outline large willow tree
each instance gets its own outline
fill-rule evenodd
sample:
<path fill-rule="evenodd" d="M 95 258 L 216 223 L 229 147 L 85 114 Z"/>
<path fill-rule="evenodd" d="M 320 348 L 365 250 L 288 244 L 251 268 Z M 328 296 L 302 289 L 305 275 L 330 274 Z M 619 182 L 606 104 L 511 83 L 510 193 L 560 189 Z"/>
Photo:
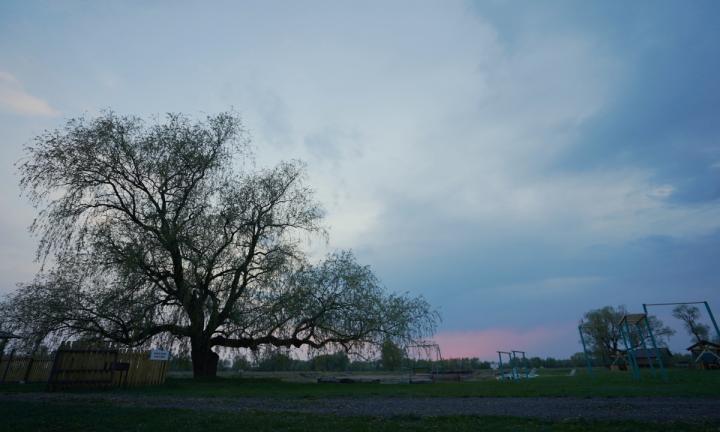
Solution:
<path fill-rule="evenodd" d="M 323 212 L 304 182 L 303 165 L 297 162 L 284 162 L 271 169 L 255 170 L 249 162 L 248 144 L 238 116 L 226 112 L 197 122 L 177 114 L 149 124 L 138 118 L 107 113 L 98 118 L 70 120 L 63 128 L 37 136 L 19 165 L 22 189 L 40 212 L 30 230 L 39 236 L 38 259 L 47 264 L 33 282 L 21 286 L 4 307 L 16 329 L 60 336 L 92 338 L 133 346 L 149 343 L 165 334 L 189 343 L 195 376 L 215 375 L 218 357 L 213 347 L 257 348 L 261 346 L 359 349 L 388 340 L 410 341 L 434 331 L 437 315 L 423 299 L 386 293 L 368 267 L 359 265 L 350 252 L 333 253 L 320 263 L 311 263 L 302 249 L 308 234 L 323 234 Z"/>

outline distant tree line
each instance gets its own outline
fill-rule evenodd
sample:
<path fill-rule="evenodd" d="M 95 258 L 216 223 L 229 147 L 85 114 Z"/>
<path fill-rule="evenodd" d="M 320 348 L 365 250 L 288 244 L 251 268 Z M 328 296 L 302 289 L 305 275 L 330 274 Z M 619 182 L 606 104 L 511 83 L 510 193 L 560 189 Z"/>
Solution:
<path fill-rule="evenodd" d="M 382 357 L 370 360 L 362 360 L 352 359 L 344 352 L 322 354 L 306 359 L 299 359 L 291 357 L 288 353 L 275 351 L 266 353 L 253 359 L 243 355 L 238 355 L 233 358 L 222 359 L 217 366 L 219 370 L 229 372 L 256 371 L 291 371 L 308 372 L 319 371 L 347 372 L 399 371 L 422 370 L 453 371 L 467 371 L 488 370 L 496 367 L 496 363 L 480 359 L 476 357 L 445 359 L 436 361 L 411 359 L 403 357 L 399 365 L 384 362 Z M 551 368 L 565 368 L 578 367 L 584 365 L 584 359 L 582 353 L 578 353 L 567 359 L 532 357 L 524 361 L 518 360 L 508 363 L 506 367 Z M 178 355 L 171 359 L 171 370 L 181 371 L 186 370 L 192 370 L 192 364 L 189 356 Z"/>

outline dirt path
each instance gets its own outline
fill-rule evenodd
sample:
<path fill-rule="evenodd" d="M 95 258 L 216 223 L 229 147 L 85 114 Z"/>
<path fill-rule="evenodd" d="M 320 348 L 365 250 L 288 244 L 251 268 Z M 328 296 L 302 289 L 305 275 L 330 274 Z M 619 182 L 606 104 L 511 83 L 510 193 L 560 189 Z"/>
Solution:
<path fill-rule="evenodd" d="M 251 397 L 226 399 L 222 398 L 201 398 L 123 395 L 103 393 L 93 394 L 23 393 L 19 394 L 0 394 L 0 403 L 7 401 L 31 401 L 47 403 L 84 403 L 100 401 L 120 406 L 129 406 L 220 411 L 240 411 L 245 410 L 268 411 L 283 411 L 351 416 L 396 416 L 400 415 L 431 416 L 463 415 L 531 417 L 552 420 L 579 419 L 661 421 L 707 421 L 720 422 L 720 399 L 674 398 L 626 398 L 518 397 L 419 398 L 397 397 L 294 399 Z"/>

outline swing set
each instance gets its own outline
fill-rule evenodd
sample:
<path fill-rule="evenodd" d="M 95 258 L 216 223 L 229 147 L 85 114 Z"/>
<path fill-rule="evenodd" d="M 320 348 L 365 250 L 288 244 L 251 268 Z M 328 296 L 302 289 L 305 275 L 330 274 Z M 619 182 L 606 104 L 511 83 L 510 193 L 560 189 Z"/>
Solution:
<path fill-rule="evenodd" d="M 645 360 L 654 377 L 659 372 L 663 379 L 667 380 L 667 371 L 662 359 L 661 353 L 649 322 L 648 315 L 648 307 L 663 306 L 671 306 L 704 304 L 718 338 L 720 340 L 720 330 L 707 300 L 701 302 L 683 302 L 643 304 L 644 313 L 628 314 L 624 315 L 618 324 L 621 339 L 625 347 L 624 358 L 626 365 L 630 368 L 635 379 L 641 379 L 639 357 Z M 583 328 L 586 324 L 581 322 L 578 329 L 589 374 L 593 375 L 593 365 L 588 351 L 583 332 Z"/>
<path fill-rule="evenodd" d="M 528 363 L 525 351 L 514 350 L 509 351 L 497 351 L 498 355 L 498 368 L 500 372 L 501 379 L 511 379 L 516 380 L 522 378 L 530 378 L 530 371 L 526 364 Z M 511 368 L 508 375 L 506 377 L 505 369 L 503 363 L 503 355 L 507 356 L 508 360 L 506 364 Z M 517 366 L 518 362 L 522 365 L 522 373 Z M 521 354 L 521 358 L 518 360 L 518 354 Z"/>

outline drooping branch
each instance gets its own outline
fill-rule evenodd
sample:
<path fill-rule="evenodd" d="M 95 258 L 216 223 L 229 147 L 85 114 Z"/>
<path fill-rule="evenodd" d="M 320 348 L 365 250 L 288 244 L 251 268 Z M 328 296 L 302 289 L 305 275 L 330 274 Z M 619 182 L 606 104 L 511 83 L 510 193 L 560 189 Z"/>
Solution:
<path fill-rule="evenodd" d="M 41 272 L 33 283 L 23 285 L 8 303 L 25 314 L 16 314 L 18 324 L 70 337 L 93 337 L 132 345 L 145 343 L 165 334 L 191 339 L 193 348 L 206 351 L 192 357 L 203 362 L 212 346 L 255 347 L 262 345 L 321 347 L 335 345 L 348 349 L 389 340 L 409 340 L 432 333 L 438 317 L 423 299 L 387 294 L 368 267 L 358 265 L 350 252 L 332 254 L 321 264 L 310 265 L 299 240 L 308 233 L 324 235 L 323 212 L 305 181 L 305 166 L 298 161 L 284 162 L 271 169 L 246 171 L 247 141 L 238 116 L 228 112 L 195 122 L 174 113 L 149 125 L 140 119 L 109 112 L 98 118 L 69 120 L 65 128 L 38 136 L 19 165 L 22 191 L 41 212 L 31 229 L 39 236 L 38 259 L 52 258 L 53 268 Z"/>

